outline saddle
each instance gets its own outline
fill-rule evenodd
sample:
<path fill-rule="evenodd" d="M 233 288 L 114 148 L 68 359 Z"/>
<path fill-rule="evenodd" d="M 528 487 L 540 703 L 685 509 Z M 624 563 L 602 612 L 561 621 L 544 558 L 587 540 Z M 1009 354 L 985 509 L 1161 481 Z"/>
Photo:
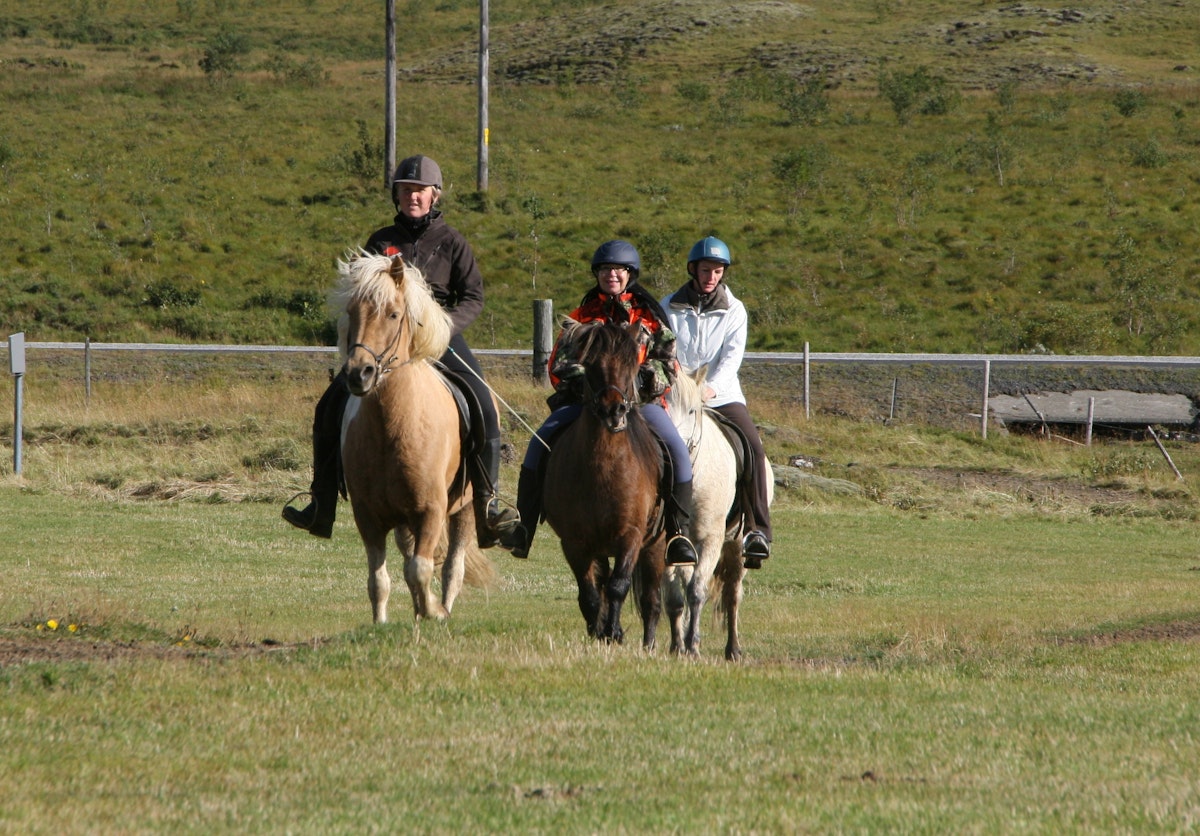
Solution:
<path fill-rule="evenodd" d="M 466 464 L 478 457 L 483 448 L 485 436 L 485 431 L 480 404 L 473 390 L 467 382 L 464 376 L 450 369 L 439 362 L 432 363 L 439 374 L 439 378 L 453 397 L 456 405 L 459 421 L 459 433 L 462 451 L 460 468 L 455 481 L 461 479 L 464 490 L 468 477 Z"/>
<path fill-rule="evenodd" d="M 462 451 L 460 467 L 455 479 L 461 490 L 465 490 L 469 477 L 468 464 L 477 460 L 483 448 L 485 433 L 481 409 L 477 398 L 463 376 L 435 361 L 434 366 L 440 380 L 453 397 L 456 405 L 459 421 L 459 434 Z M 343 499 L 348 499 L 345 477 L 339 450 L 336 465 L 337 490 Z M 330 414 L 337 414 L 340 422 L 341 409 L 330 409 Z M 349 398 L 347 389 L 344 398 Z"/>
<path fill-rule="evenodd" d="M 706 406 L 705 411 L 723 432 L 735 454 L 737 486 L 735 503 L 729 512 L 726 522 L 728 528 L 740 526 L 743 519 L 754 519 L 750 499 L 755 488 L 759 464 L 753 453 L 753 448 L 741 428 L 715 409 Z"/>

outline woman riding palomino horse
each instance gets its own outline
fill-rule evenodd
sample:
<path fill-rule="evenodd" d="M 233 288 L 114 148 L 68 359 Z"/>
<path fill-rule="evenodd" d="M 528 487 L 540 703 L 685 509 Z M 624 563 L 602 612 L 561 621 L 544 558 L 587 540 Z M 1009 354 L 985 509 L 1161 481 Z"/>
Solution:
<path fill-rule="evenodd" d="M 599 246 L 590 262 L 596 285 L 586 293 L 580 306 L 568 315 L 577 322 L 637 323 L 641 330 L 639 384 L 640 411 L 655 434 L 669 449 L 673 474 L 672 492 L 665 502 L 665 522 L 668 538 L 666 562 L 670 565 L 694 564 L 697 558 L 689 533 L 692 498 L 692 470 L 687 448 L 663 406 L 663 396 L 675 376 L 674 334 L 666 324 L 666 316 L 656 299 L 637 283 L 641 261 L 635 246 L 622 240 L 611 240 Z M 582 409 L 576 389 L 584 370 L 570 353 L 570 342 L 560 337 L 550 357 L 550 376 L 557 392 L 550 400 L 555 409 L 530 442 L 519 474 L 517 507 L 521 523 L 500 536 L 501 547 L 510 549 L 514 557 L 527 557 L 542 510 L 542 486 L 539 479 L 539 465 L 547 442 L 580 416 Z"/>
<path fill-rule="evenodd" d="M 470 490 L 460 476 L 464 454 L 455 399 L 430 361 L 446 353 L 451 331 L 450 318 L 432 296 L 418 270 L 404 264 L 400 257 L 361 254 L 339 264 L 339 282 L 332 298 L 339 312 L 339 343 L 348 390 L 355 396 L 346 403 L 344 438 L 341 451 L 354 518 L 368 557 L 368 591 L 375 623 L 387 622 L 391 580 L 387 567 L 387 538 L 391 532 L 403 555 L 403 576 L 411 595 L 415 620 L 448 618 L 463 584 L 472 575 L 472 561 L 480 569 L 482 553 L 469 548 L 474 537 Z M 433 578 L 443 537 L 447 541 L 441 572 L 441 599 L 434 593 Z"/>
<path fill-rule="evenodd" d="M 436 161 L 418 154 L 402 160 L 394 173 L 392 197 L 397 210 L 393 224 L 373 232 L 364 248 L 366 253 L 402 257 L 404 262 L 419 269 L 437 301 L 450 317 L 452 334 L 441 364 L 466 382 L 474 394 L 484 426 L 483 449 L 467 463 L 474 492 L 474 514 L 480 548 L 494 546 L 500 533 L 516 525 L 518 520 L 511 508 L 501 508 L 497 499 L 501 442 L 499 418 L 481 369 L 461 334 L 480 314 L 484 303 L 483 281 L 471 247 L 462 234 L 446 223 L 437 205 L 442 189 L 442 174 Z M 287 505 L 283 510 L 283 519 L 317 537 L 331 538 L 339 487 L 339 451 L 342 417 L 349 396 L 343 367 L 316 405 L 313 428 L 313 474 L 310 504 L 301 510 Z"/>
<path fill-rule="evenodd" d="M 675 334 L 679 364 L 690 373 L 707 366 L 704 401 L 738 427 L 751 446 L 757 478 L 749 497 L 754 526 L 744 538 L 743 551 L 746 568 L 757 569 L 769 555 L 772 538 L 767 480 L 772 477 L 759 434 L 747 408 L 738 375 L 747 342 L 748 319 L 745 307 L 732 293 L 725 281 L 731 263 L 730 250 L 722 240 L 709 236 L 695 243 L 687 256 L 688 282 L 662 301 L 670 327 Z"/>

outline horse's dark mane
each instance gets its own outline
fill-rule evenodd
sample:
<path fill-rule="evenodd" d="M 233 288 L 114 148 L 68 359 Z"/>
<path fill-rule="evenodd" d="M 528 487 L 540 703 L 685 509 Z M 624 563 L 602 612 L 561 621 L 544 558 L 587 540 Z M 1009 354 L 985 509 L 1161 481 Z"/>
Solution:
<path fill-rule="evenodd" d="M 578 329 L 577 338 L 579 348 L 576 354 L 580 363 L 586 366 L 593 364 L 605 358 L 612 358 L 620 363 L 619 373 L 623 375 L 636 376 L 638 364 L 638 348 L 636 342 L 623 326 L 611 323 L 598 322 L 583 325 Z"/>
<path fill-rule="evenodd" d="M 639 366 L 639 349 L 636 341 L 627 328 L 617 323 L 595 322 L 580 325 L 574 334 L 578 347 L 577 357 L 582 366 L 591 367 L 605 361 L 617 364 L 612 382 L 628 393 L 633 399 L 637 399 L 637 374 Z M 657 440 L 638 410 L 634 408 L 629 417 L 629 440 L 635 456 L 644 460 L 653 460 L 659 456 L 660 452 Z"/>

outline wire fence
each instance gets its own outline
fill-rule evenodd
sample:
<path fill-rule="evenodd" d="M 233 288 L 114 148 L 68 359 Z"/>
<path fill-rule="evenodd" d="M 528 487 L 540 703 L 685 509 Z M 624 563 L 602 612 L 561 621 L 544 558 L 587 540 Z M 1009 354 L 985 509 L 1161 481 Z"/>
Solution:
<path fill-rule="evenodd" d="M 747 352 L 741 374 L 748 395 L 779 399 L 809 417 L 815 412 L 868 420 L 921 423 L 988 434 L 991 396 L 1084 390 L 1115 390 L 1185 396 L 1200 403 L 1200 356 L 1101 356 L 811 352 L 807 344 L 801 352 Z M 166 376 L 192 376 L 219 357 L 237 358 L 240 373 L 312 375 L 314 359 L 320 368 L 331 368 L 337 350 L 330 346 L 299 346 L 82 342 L 24 342 L 22 348 L 30 354 L 29 373 L 53 367 L 61 374 L 80 375 L 88 398 L 94 379 L 119 380 L 145 373 Z M 472 349 L 488 372 L 518 375 L 527 371 L 535 381 L 545 378 L 532 349 Z M 11 354 L 8 340 L 0 344 L 0 349 Z M 104 362 L 119 355 L 124 362 Z"/>

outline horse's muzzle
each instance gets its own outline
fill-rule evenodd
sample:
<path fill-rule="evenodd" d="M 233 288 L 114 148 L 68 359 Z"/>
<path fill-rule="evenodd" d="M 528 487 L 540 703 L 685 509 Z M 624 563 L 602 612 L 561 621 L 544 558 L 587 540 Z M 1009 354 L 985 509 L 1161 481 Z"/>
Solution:
<path fill-rule="evenodd" d="M 348 368 L 346 378 L 347 387 L 352 394 L 359 397 L 367 395 L 375 386 L 379 379 L 376 367 L 372 365 L 355 368 Z"/>

